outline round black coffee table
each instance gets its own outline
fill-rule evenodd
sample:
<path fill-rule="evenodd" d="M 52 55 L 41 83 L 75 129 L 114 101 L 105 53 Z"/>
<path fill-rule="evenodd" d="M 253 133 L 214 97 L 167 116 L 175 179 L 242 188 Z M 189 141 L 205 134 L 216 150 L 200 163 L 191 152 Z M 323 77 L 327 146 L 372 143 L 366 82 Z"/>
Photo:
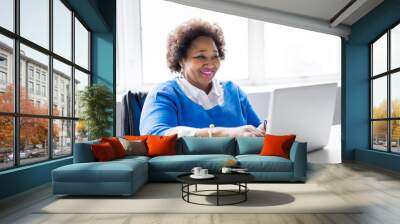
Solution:
<path fill-rule="evenodd" d="M 217 206 L 238 204 L 247 200 L 247 193 L 249 190 L 246 184 L 255 180 L 255 178 L 253 175 L 246 173 L 231 173 L 225 174 L 219 173 L 213 174 L 215 177 L 211 179 L 194 179 L 190 177 L 191 173 L 186 174 L 178 175 L 177 180 L 183 184 L 181 189 L 182 193 L 182 199 L 187 202 L 190 203 L 202 205 L 217 205 Z M 197 203 L 190 200 L 190 196 L 216 197 L 216 204 L 207 204 Z M 231 197 L 234 196 L 241 196 L 239 200 L 229 203 L 220 203 L 221 197 Z M 216 190 L 198 190 L 196 185 L 216 185 Z M 226 190 L 220 189 L 220 185 L 234 185 L 238 186 L 237 190 Z M 192 185 L 196 186 L 194 191 L 190 191 L 190 186 L 194 186 Z M 215 194 L 206 194 L 204 193 L 215 192 Z"/>

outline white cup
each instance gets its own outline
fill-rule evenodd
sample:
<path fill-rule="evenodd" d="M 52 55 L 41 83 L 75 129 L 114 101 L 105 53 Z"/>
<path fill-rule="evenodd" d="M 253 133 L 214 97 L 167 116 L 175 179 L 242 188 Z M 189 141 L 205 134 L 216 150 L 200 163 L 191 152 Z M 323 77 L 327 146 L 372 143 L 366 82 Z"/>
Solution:
<path fill-rule="evenodd" d="M 200 172 L 200 176 L 207 176 L 208 174 L 208 169 L 201 169 Z"/>
<path fill-rule="evenodd" d="M 231 168 L 227 167 L 222 167 L 222 168 L 221 172 L 224 173 L 229 173 L 233 170 Z"/>
<path fill-rule="evenodd" d="M 202 167 L 194 167 L 195 168 L 192 168 L 191 172 L 195 175 L 197 175 L 198 176 L 202 174 L 200 173 L 202 169 Z"/>

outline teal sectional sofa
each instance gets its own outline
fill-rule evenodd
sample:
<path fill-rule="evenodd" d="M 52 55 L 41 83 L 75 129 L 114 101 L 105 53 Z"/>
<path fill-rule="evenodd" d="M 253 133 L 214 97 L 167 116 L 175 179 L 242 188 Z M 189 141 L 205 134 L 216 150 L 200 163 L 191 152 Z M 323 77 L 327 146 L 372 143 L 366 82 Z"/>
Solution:
<path fill-rule="evenodd" d="M 219 172 L 228 160 L 235 159 L 242 168 L 247 168 L 250 173 L 254 175 L 259 182 L 305 182 L 307 166 L 306 143 L 296 142 L 291 146 L 290 159 L 273 156 L 262 156 L 258 155 L 262 147 L 264 138 L 260 137 L 240 137 L 236 138 L 224 137 L 201 138 L 191 137 L 183 137 L 178 140 L 176 145 L 177 155 L 152 157 L 142 156 L 128 156 L 121 159 L 105 162 L 96 162 L 90 148 L 91 144 L 100 142 L 94 141 L 75 144 L 74 163 L 52 170 L 52 185 L 54 194 L 81 195 L 131 195 L 147 182 L 176 181 L 176 177 L 181 174 L 190 172 L 192 168 L 198 166 L 209 169 L 210 172 Z"/>

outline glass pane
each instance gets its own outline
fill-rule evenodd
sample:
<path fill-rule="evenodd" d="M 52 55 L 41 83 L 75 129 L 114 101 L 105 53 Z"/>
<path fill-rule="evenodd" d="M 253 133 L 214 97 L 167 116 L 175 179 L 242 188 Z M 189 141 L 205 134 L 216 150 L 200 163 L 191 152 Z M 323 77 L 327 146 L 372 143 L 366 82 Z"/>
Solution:
<path fill-rule="evenodd" d="M 79 120 L 75 122 L 75 143 L 79 142 L 83 142 L 88 140 L 88 129 L 85 121 L 83 120 Z"/>
<path fill-rule="evenodd" d="M 9 116 L 0 116 L 0 166 L 0 170 L 5 168 L 12 167 L 14 163 L 13 144 L 13 118 Z"/>
<path fill-rule="evenodd" d="M 264 49 L 265 59 L 265 77 L 269 82 L 273 81 L 280 82 L 289 79 L 294 82 L 293 78 L 300 80 L 313 79 L 339 79 L 340 75 L 341 41 L 339 37 L 331 35 L 276 24 L 268 23 L 264 23 L 264 41 L 265 45 Z"/>
<path fill-rule="evenodd" d="M 75 117 L 80 117 L 81 112 L 80 101 L 80 94 L 85 88 L 85 87 L 89 85 L 89 75 L 80 71 L 80 70 L 75 69 Z"/>
<path fill-rule="evenodd" d="M 5 112 L 14 112 L 14 89 L 13 60 L 13 40 L 2 35 L 0 35 L 0 111 Z"/>
<path fill-rule="evenodd" d="M 86 69 L 89 69 L 89 33 L 79 20 L 75 17 L 75 63 Z"/>
<path fill-rule="evenodd" d="M 53 61 L 53 115 L 67 117 L 72 117 L 72 83 L 71 66 L 65 64 L 55 59 Z"/>
<path fill-rule="evenodd" d="M 49 42 L 49 0 L 34 0 L 36 1 L 28 0 L 20 0 L 20 31 L 22 36 L 39 45 L 45 48 L 48 48 Z"/>
<path fill-rule="evenodd" d="M 376 75 L 387 71 L 387 33 L 380 38 L 372 45 L 373 51 L 373 73 L 374 77 Z"/>
<path fill-rule="evenodd" d="M 400 118 L 400 72 L 396 73 L 391 75 L 391 116 L 394 117 Z"/>
<path fill-rule="evenodd" d="M 203 18 L 212 23 L 216 23 L 222 28 L 225 37 L 226 59 L 221 62 L 221 66 L 215 77 L 220 80 L 239 80 L 248 78 L 248 19 L 243 17 L 236 16 L 203 9 L 196 8 L 161 0 L 155 1 L 141 1 L 142 46 L 143 62 L 143 83 L 158 83 L 172 78 L 176 75 L 171 73 L 167 67 L 166 54 L 166 45 L 168 34 L 178 25 L 194 17 L 199 18 Z M 161 18 L 156 20 L 153 18 Z"/>
<path fill-rule="evenodd" d="M 48 87 L 48 64 L 49 58 L 48 56 L 22 44 L 21 43 L 20 76 L 21 87 L 20 92 L 20 107 L 21 113 L 30 114 L 34 114 L 47 115 L 48 113 L 49 98 Z"/>
<path fill-rule="evenodd" d="M 43 160 L 49 159 L 48 146 L 48 119 L 39 118 L 21 117 L 20 120 L 20 163 L 25 164 L 37 162 Z"/>
<path fill-rule="evenodd" d="M 1 0 L 0 3 L 0 7 L 1 11 L 0 16 L 0 26 L 9 30 L 12 31 L 14 30 L 13 25 L 14 9 L 13 4 L 13 0 Z"/>
<path fill-rule="evenodd" d="M 71 44 L 72 32 L 72 23 L 71 25 L 72 12 L 59 0 L 53 0 L 53 18 L 54 16 L 53 25 L 53 51 L 69 60 L 72 60 L 71 56 L 72 42 Z"/>
<path fill-rule="evenodd" d="M 391 121 L 391 151 L 393 152 L 400 153 L 400 120 L 395 120 Z"/>
<path fill-rule="evenodd" d="M 372 129 L 373 149 L 385 151 L 387 151 L 387 121 L 373 121 L 372 124 Z"/>
<path fill-rule="evenodd" d="M 70 120 L 54 120 L 53 123 L 53 157 L 59 157 L 72 154 L 72 121 Z"/>
<path fill-rule="evenodd" d="M 372 98 L 373 104 L 373 113 L 372 118 L 387 118 L 387 76 L 376 79 L 374 79 L 372 85 L 373 83 L 373 91 L 372 95 L 373 99 Z"/>
<path fill-rule="evenodd" d="M 394 69 L 400 67 L 400 24 L 391 30 L 391 69 Z"/>

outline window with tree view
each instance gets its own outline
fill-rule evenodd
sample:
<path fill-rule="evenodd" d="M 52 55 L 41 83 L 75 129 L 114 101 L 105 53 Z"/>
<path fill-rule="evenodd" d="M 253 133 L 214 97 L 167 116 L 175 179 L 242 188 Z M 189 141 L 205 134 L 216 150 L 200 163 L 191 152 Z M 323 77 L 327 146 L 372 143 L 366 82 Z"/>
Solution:
<path fill-rule="evenodd" d="M 390 29 L 376 40 L 370 45 L 371 57 L 371 91 L 371 143 L 372 149 L 396 153 L 400 153 L 400 24 L 399 24 Z"/>
<path fill-rule="evenodd" d="M 80 92 L 90 84 L 90 40 L 90 33 L 87 27 L 64 0 L 0 0 L 0 19 L 0 170 L 8 169 L 20 166 L 72 155 L 74 142 L 87 139 L 85 122 L 79 122 L 79 113 L 78 108 Z"/>

